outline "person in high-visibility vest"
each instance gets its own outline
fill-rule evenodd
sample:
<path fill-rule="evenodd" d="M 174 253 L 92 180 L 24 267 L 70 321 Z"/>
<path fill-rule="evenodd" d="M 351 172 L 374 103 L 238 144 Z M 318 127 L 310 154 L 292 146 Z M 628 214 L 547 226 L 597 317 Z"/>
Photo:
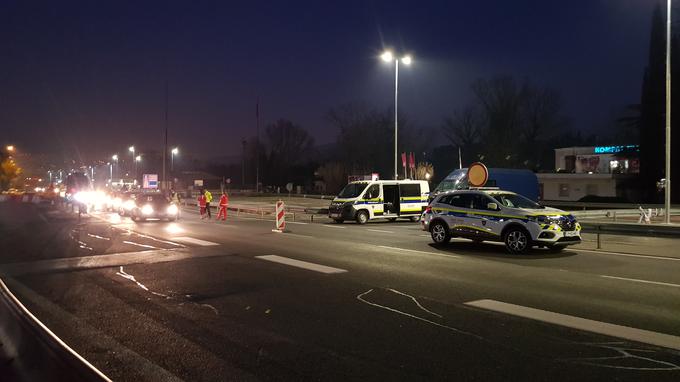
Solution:
<path fill-rule="evenodd" d="M 204 192 L 201 191 L 198 196 L 197 201 L 199 208 L 201 219 L 205 219 L 206 207 L 206 198 Z"/>
<path fill-rule="evenodd" d="M 206 206 L 205 206 L 208 219 L 211 219 L 211 215 L 210 204 L 213 198 L 211 193 L 206 189 L 204 193 L 205 198 L 206 202 Z"/>
<path fill-rule="evenodd" d="M 217 220 L 219 220 L 221 216 L 223 221 L 226 221 L 227 216 L 227 212 L 229 200 L 227 193 L 223 191 L 219 201 L 219 210 L 217 218 Z"/>

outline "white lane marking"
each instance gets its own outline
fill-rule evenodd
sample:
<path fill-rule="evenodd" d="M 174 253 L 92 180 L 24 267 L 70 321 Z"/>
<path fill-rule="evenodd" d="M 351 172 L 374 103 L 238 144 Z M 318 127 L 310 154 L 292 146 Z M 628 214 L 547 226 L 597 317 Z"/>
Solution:
<path fill-rule="evenodd" d="M 322 224 L 322 226 L 326 227 L 333 228 L 345 229 L 346 227 L 341 226 L 337 225 L 326 224 Z"/>
<path fill-rule="evenodd" d="M 331 267 L 303 261 L 288 258 L 274 255 L 265 255 L 261 256 L 256 256 L 256 258 L 273 262 L 287 265 L 314 271 L 327 274 L 342 273 L 347 272 L 347 270 Z"/>
<path fill-rule="evenodd" d="M 109 241 L 111 239 L 107 237 L 104 237 L 97 235 L 89 233 L 87 235 L 90 237 L 96 238 L 101 240 L 105 240 Z"/>
<path fill-rule="evenodd" d="M 663 282 L 652 281 L 640 279 L 629 278 L 613 276 L 605 275 L 600 275 L 600 277 L 611 279 L 623 280 L 628 281 L 642 283 L 658 285 L 674 287 L 680 288 L 680 284 L 676 284 Z"/>
<path fill-rule="evenodd" d="M 449 258 L 459 258 L 459 256 L 450 254 L 446 254 L 433 252 L 416 250 L 402 248 L 394 247 L 380 245 L 376 247 L 385 249 L 403 251 L 410 252 L 419 253 L 437 256 L 441 256 Z"/>
<path fill-rule="evenodd" d="M 134 276 L 127 273 L 123 270 L 123 266 L 120 266 L 119 270 L 116 274 L 135 283 L 142 289 L 148 292 L 161 297 L 170 298 L 167 295 L 149 290 L 145 285 L 136 280 Z"/>
<path fill-rule="evenodd" d="M 309 235 L 298 234 L 287 232 L 286 231 L 285 235 L 282 235 L 282 237 L 294 237 L 307 238 L 316 239 L 316 237 Z"/>
<path fill-rule="evenodd" d="M 418 302 L 416 298 L 410 295 L 391 288 L 386 289 L 392 292 L 409 298 L 422 310 L 437 317 L 442 318 L 443 316 L 431 311 L 424 307 Z"/>
<path fill-rule="evenodd" d="M 367 231 L 382 233 L 394 233 L 394 231 L 381 230 L 375 229 L 367 229 Z"/>
<path fill-rule="evenodd" d="M 613 252 L 597 250 L 584 249 L 576 248 L 572 248 L 573 251 L 588 252 L 604 255 L 620 256 L 627 257 L 633 257 L 649 259 L 661 260 L 676 261 L 680 261 L 680 258 L 666 257 L 662 256 L 644 255 L 629 254 L 625 253 Z"/>
<path fill-rule="evenodd" d="M 145 248 L 154 249 L 161 249 L 150 245 L 140 244 L 135 242 L 129 241 L 123 241 L 123 243 L 131 245 L 133 245 Z"/>
<path fill-rule="evenodd" d="M 465 305 L 476 307 L 557 325 L 594 333 L 610 336 L 672 349 L 680 350 L 680 337 L 667 334 L 597 321 L 518 305 L 506 303 L 499 301 L 487 299 L 466 302 Z"/>
<path fill-rule="evenodd" d="M 215 246 L 220 244 L 218 243 L 212 242 L 198 239 L 190 237 L 174 237 L 170 239 L 172 240 L 191 244 L 194 244 L 202 246 Z"/>
<path fill-rule="evenodd" d="M 422 237 L 429 237 L 432 235 L 426 234 L 422 234 L 418 236 Z"/>
<path fill-rule="evenodd" d="M 366 300 L 364 297 L 374 291 L 371 289 L 358 295 L 356 298 L 360 301 L 369 305 L 383 309 L 430 324 L 439 327 L 461 334 L 471 336 L 481 340 L 484 340 L 481 336 L 452 327 L 441 324 L 434 321 L 395 309 Z"/>
<path fill-rule="evenodd" d="M 287 221 L 286 220 L 286 224 L 293 224 L 306 225 L 310 223 L 303 222 Z"/>

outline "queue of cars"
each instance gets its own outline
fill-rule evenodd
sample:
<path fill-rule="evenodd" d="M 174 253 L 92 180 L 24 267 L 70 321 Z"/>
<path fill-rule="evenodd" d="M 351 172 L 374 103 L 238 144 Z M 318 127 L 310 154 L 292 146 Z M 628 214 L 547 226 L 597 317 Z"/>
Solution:
<path fill-rule="evenodd" d="M 421 222 L 422 230 L 429 232 L 434 243 L 443 245 L 455 237 L 469 239 L 475 242 L 491 241 L 504 243 L 507 251 L 513 254 L 521 254 L 533 247 L 543 247 L 553 251 L 560 251 L 568 246 L 581 243 L 581 227 L 573 215 L 561 210 L 544 206 L 520 194 L 495 187 L 464 187 L 438 188 L 437 194 L 430 199 L 429 184 L 425 181 L 401 180 L 379 181 L 350 182 L 331 203 L 328 216 L 339 224 L 347 220 L 354 220 L 359 224 L 364 224 L 370 220 L 406 218 Z"/>

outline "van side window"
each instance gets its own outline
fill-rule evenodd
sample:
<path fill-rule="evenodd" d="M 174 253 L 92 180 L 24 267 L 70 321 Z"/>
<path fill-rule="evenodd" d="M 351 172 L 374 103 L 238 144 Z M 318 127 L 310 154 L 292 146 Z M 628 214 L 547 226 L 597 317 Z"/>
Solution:
<path fill-rule="evenodd" d="M 379 190 L 379 186 L 378 184 L 374 184 L 368 188 L 364 195 L 364 199 L 371 199 L 378 198 L 380 193 Z"/>
<path fill-rule="evenodd" d="M 400 187 L 400 192 L 402 197 L 420 197 L 421 195 L 421 191 L 420 184 L 401 184 Z"/>

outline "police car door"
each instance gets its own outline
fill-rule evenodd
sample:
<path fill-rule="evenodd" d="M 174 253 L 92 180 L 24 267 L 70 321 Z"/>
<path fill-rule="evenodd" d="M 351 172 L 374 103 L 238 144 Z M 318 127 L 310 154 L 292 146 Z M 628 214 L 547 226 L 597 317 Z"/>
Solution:
<path fill-rule="evenodd" d="M 447 213 L 448 217 L 446 220 L 450 228 L 455 234 L 468 237 L 475 234 L 476 227 L 475 220 L 478 217 L 472 213 L 473 195 L 465 192 L 459 192 L 446 197 L 445 203 L 451 205 L 452 209 Z"/>
<path fill-rule="evenodd" d="M 497 201 L 493 200 L 485 194 L 475 193 L 473 196 L 473 208 L 477 214 L 477 218 L 470 221 L 479 231 L 479 233 L 492 238 L 497 238 L 500 234 L 500 226 L 499 217 L 497 215 L 500 211 L 489 209 L 489 203 L 497 203 Z"/>

